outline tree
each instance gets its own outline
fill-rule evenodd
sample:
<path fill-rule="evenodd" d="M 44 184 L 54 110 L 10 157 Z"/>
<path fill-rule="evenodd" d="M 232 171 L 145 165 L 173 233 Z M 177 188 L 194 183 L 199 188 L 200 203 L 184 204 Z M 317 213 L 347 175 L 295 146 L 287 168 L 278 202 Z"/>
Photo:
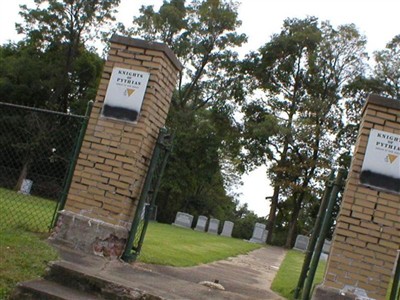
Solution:
<path fill-rule="evenodd" d="M 121 0 L 100 1 L 100 0 L 91 1 L 79 0 L 35 0 L 36 8 L 29 8 L 25 5 L 21 5 L 21 10 L 20 14 L 24 20 L 24 24 L 16 24 L 17 31 L 26 35 L 26 42 L 38 50 L 54 55 L 52 65 L 57 72 L 53 73 L 55 80 L 50 98 L 50 103 L 56 103 L 56 107 L 60 110 L 65 112 L 70 109 L 71 102 L 75 101 L 76 73 L 80 68 L 79 57 L 87 52 L 84 44 L 90 39 L 99 35 L 100 28 L 105 25 L 114 20 L 115 9 Z"/>
<path fill-rule="evenodd" d="M 198 214 L 202 213 L 221 217 L 233 212 L 235 206 L 233 199 L 226 194 L 226 177 L 223 176 L 225 163 L 234 161 L 239 154 L 238 129 L 233 117 L 234 105 L 233 99 L 240 91 L 240 84 L 236 73 L 238 57 L 233 48 L 241 45 L 246 39 L 245 35 L 235 33 L 239 23 L 236 2 L 215 0 L 193 1 L 188 4 L 183 0 L 165 1 L 157 12 L 153 6 L 143 6 L 140 11 L 141 15 L 134 19 L 134 26 L 129 32 L 149 40 L 163 42 L 172 49 L 184 66 L 184 70 L 180 75 L 178 86 L 174 94 L 167 122 L 168 127 L 176 134 L 173 151 L 163 179 L 157 203 L 164 208 L 160 218 L 165 222 L 172 221 L 176 210 L 183 209 Z"/>
<path fill-rule="evenodd" d="M 0 46 L 0 101 L 55 110 L 59 110 L 58 104 L 51 101 L 51 96 L 56 87 L 58 81 L 55 79 L 61 70 L 59 53 L 50 49 L 45 52 L 24 41 L 15 44 L 11 43 Z M 69 111 L 77 113 L 84 113 L 88 100 L 94 100 L 103 64 L 102 59 L 95 53 L 81 48 L 81 53 L 76 59 L 74 70 L 70 75 L 69 100 L 70 98 Z"/>
<path fill-rule="evenodd" d="M 0 47 L 0 101 L 39 108 L 58 110 L 59 106 L 54 104 L 51 100 L 52 91 L 56 88 L 57 81 L 53 75 L 58 73 L 59 60 L 58 53 L 51 50 L 43 51 L 24 41 L 23 41 L 17 44 L 10 43 Z M 43 146 L 55 132 L 60 132 L 58 125 L 52 124 L 45 118 L 39 118 L 34 115 L 23 118 L 14 114 L 9 117 L 13 127 L 20 123 L 21 130 L 20 134 L 29 137 L 15 146 L 15 152 L 21 155 L 20 163 L 15 166 L 20 169 L 18 183 L 15 188 L 19 189 L 30 169 L 39 159 L 48 158 L 50 151 Z M 69 110 L 76 113 L 81 113 L 85 111 L 87 101 L 94 99 L 103 63 L 102 59 L 95 53 L 82 49 L 80 56 L 76 58 L 75 69 L 70 75 L 71 82 L 69 94 L 70 99 Z M 66 136 L 62 137 L 67 140 Z"/>
<path fill-rule="evenodd" d="M 382 84 L 383 88 L 382 95 L 390 97 L 400 99 L 400 35 L 396 35 L 386 46 L 386 49 L 379 51 L 375 52 L 374 56 L 376 64 L 374 69 L 373 78 L 378 81 Z"/>
<path fill-rule="evenodd" d="M 296 197 L 293 201 L 293 209 L 286 246 L 291 247 L 295 241 L 297 221 L 305 199 L 310 197 L 313 191 L 312 182 L 321 177 L 331 167 L 335 157 L 343 149 L 332 147 L 333 137 L 343 125 L 343 119 L 339 116 L 343 115 L 342 104 L 342 91 L 345 85 L 364 73 L 366 54 L 365 50 L 366 38 L 361 35 L 353 24 L 340 26 L 336 30 L 328 22 L 323 22 L 321 26 L 322 34 L 322 39 L 310 62 L 305 89 L 308 96 L 300 107 L 299 112 L 299 123 L 296 142 L 293 146 L 301 167 L 300 176 L 300 182 L 297 187 Z"/>
<path fill-rule="evenodd" d="M 245 107 L 247 140 L 250 160 L 257 163 L 272 161 L 268 170 L 274 186 L 268 225 L 269 233 L 268 242 L 271 242 L 279 202 L 287 202 L 286 208 L 290 207 L 288 217 L 288 233 L 285 247 L 291 247 L 296 236 L 299 216 L 306 202 L 313 201 L 318 193 L 318 182 L 325 173 L 339 149 L 332 147 L 333 138 L 342 125 L 340 100 L 343 86 L 361 74 L 364 70 L 365 46 L 365 38 L 359 34 L 354 25 L 339 26 L 336 30 L 326 21 L 319 26 L 317 18 L 311 17 L 303 20 L 291 19 L 285 21 L 282 32 L 275 36 L 257 53 L 253 53 L 250 60 L 246 62 L 248 72 L 257 79 L 256 87 L 264 92 L 265 100 L 254 101 Z M 259 132 L 265 132 L 260 136 L 254 135 L 254 127 Z M 260 114 L 253 114 L 254 107 Z"/>
<path fill-rule="evenodd" d="M 159 207 L 159 221 L 170 222 L 174 220 L 176 211 L 181 210 L 197 215 L 211 216 L 225 220 L 230 219 L 236 206 L 233 198 L 227 194 L 223 170 L 222 159 L 228 155 L 229 150 L 224 148 L 229 140 L 234 139 L 232 135 L 235 131 L 230 128 L 231 124 L 227 116 L 223 117 L 221 113 L 213 110 L 200 109 L 194 114 L 188 115 L 192 118 L 185 121 L 186 129 L 178 128 L 175 133 L 174 146 L 163 178 L 157 202 Z"/>
<path fill-rule="evenodd" d="M 43 57 L 43 53 L 34 48 L 22 42 L 15 44 L 11 43 L 0 46 L 0 101 L 4 102 L 41 107 L 45 107 L 50 94 L 51 84 L 51 76 L 49 76 L 51 68 Z"/>
<path fill-rule="evenodd" d="M 175 109 L 185 112 L 187 110 L 195 110 L 202 107 L 212 105 L 219 101 L 225 102 L 227 99 L 231 99 L 235 92 L 240 91 L 238 88 L 239 82 L 232 74 L 237 71 L 238 59 L 237 53 L 231 49 L 240 46 L 246 41 L 246 35 L 234 32 L 241 23 L 238 19 L 237 4 L 233 2 L 216 0 L 193 1 L 185 7 L 185 0 L 164 1 L 164 3 L 156 13 L 152 6 L 142 7 L 140 11 L 142 15 L 134 19 L 134 28 L 130 31 L 146 39 L 160 41 L 166 44 L 173 50 L 184 66 L 184 70 L 181 74 L 177 91 L 174 96 L 172 103 Z"/>
<path fill-rule="evenodd" d="M 303 20 L 285 20 L 281 34 L 275 34 L 269 42 L 256 53 L 250 54 L 244 64 L 244 71 L 256 80 L 252 89 L 261 90 L 264 94 L 264 99 L 251 102 L 244 107 L 245 119 L 245 148 L 249 151 L 247 159 L 255 164 L 271 162 L 268 173 L 272 183 L 274 190 L 270 203 L 267 228 L 268 232 L 267 242 L 271 244 L 280 194 L 285 184 L 290 182 L 290 169 L 292 165 L 289 158 L 293 141 L 295 115 L 305 93 L 303 88 L 306 74 L 305 68 L 308 58 L 314 50 L 321 37 L 316 18 L 310 18 Z"/>
<path fill-rule="evenodd" d="M 340 131 L 337 142 L 341 147 L 345 147 L 350 144 L 354 144 L 356 140 L 362 109 L 369 94 L 373 93 L 391 98 L 400 99 L 400 35 L 397 35 L 386 45 L 385 49 L 374 52 L 374 59 L 375 63 L 371 73 L 354 78 L 351 82 L 347 84 L 344 90 L 346 119 L 346 124 Z"/>

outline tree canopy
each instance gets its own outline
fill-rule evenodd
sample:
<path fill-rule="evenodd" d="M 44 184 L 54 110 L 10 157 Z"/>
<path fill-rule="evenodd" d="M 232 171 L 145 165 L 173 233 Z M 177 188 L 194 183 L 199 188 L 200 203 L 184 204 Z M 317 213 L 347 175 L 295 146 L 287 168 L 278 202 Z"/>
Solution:
<path fill-rule="evenodd" d="M 233 50 L 247 40 L 246 36 L 235 31 L 240 24 L 238 19 L 237 4 L 231 1 L 221 1 L 211 0 L 186 2 L 182 0 L 165 1 L 157 12 L 153 6 L 144 6 L 140 9 L 141 15 L 134 18 L 134 25 L 129 32 L 149 40 L 155 40 L 167 44 L 175 53 L 184 66 L 173 98 L 167 125 L 175 134 L 174 148 L 165 175 L 157 202 L 162 209 L 159 210 L 161 221 L 172 222 L 177 210 L 190 211 L 196 215 L 204 214 L 225 219 L 232 217 L 236 205 L 233 198 L 228 195 L 226 188 L 231 175 L 223 171 L 228 165 L 233 167 L 240 151 L 239 130 L 233 116 L 235 110 L 234 93 L 238 83 L 234 71 L 239 64 L 238 54 Z"/>
<path fill-rule="evenodd" d="M 50 88 L 49 101 L 54 109 L 65 112 L 76 106 L 85 108 L 87 101 L 93 99 L 95 95 L 93 91 L 97 86 L 97 81 L 101 71 L 95 51 L 86 45 L 89 40 L 100 37 L 102 27 L 115 20 L 116 7 L 120 4 L 120 0 L 99 1 L 69 0 L 35 0 L 35 8 L 30 8 L 25 5 L 20 6 L 20 14 L 25 22 L 16 25 L 17 32 L 23 34 L 25 43 L 36 50 L 46 54 L 52 68 L 52 84 Z M 76 102 L 83 102 L 83 105 Z M 91 92 L 86 92 L 90 88 Z"/>
<path fill-rule="evenodd" d="M 131 27 L 123 28 L 116 23 L 115 16 L 120 0 L 99 1 L 69 0 L 35 0 L 34 8 L 22 4 L 20 13 L 23 21 L 15 27 L 24 36 L 20 42 L 10 42 L 0 46 L 0 101 L 20 104 L 67 112 L 82 113 L 88 100 L 94 100 L 104 61 L 90 44 L 92 40 L 104 39 L 118 28 L 126 35 L 164 43 L 172 49 L 184 66 L 174 93 L 166 125 L 175 136 L 174 145 L 157 200 L 160 222 L 171 222 L 177 211 L 184 210 L 197 216 L 202 214 L 236 222 L 239 226 L 234 232 L 237 237 L 248 237 L 255 221 L 266 222 L 269 231 L 268 242 L 291 246 L 297 233 L 310 232 L 319 205 L 325 178 L 333 167 L 339 165 L 349 166 L 351 148 L 357 134 L 361 109 L 369 92 L 398 99 L 400 95 L 400 35 L 395 36 L 384 48 L 374 52 L 373 61 L 369 62 L 365 47 L 367 40 L 353 23 L 336 26 L 312 16 L 303 19 L 289 18 L 283 21 L 281 30 L 265 40 L 265 45 L 241 58 L 237 52 L 247 42 L 247 36 L 240 32 L 239 3 L 233 0 L 165 0 L 159 8 L 149 5 L 142 6 Z M 244 205 L 240 205 L 232 190 L 244 170 L 249 170 L 266 164 L 273 189 L 268 220 L 260 219 Z"/>

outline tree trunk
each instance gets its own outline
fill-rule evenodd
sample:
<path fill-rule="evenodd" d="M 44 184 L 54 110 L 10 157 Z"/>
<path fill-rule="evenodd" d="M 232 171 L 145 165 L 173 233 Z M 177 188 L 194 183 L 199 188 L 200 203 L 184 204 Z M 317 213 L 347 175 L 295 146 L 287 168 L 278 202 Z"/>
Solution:
<path fill-rule="evenodd" d="M 299 203 L 298 202 L 296 198 L 295 203 L 291 217 L 291 219 L 289 225 L 289 229 L 285 245 L 285 248 L 289 248 L 288 249 L 292 248 L 294 243 L 296 234 L 297 234 L 297 223 L 300 211 L 300 208 L 301 206 L 297 204 Z"/>
<path fill-rule="evenodd" d="M 272 241 L 273 233 L 275 227 L 276 219 L 276 213 L 277 209 L 279 192 L 280 188 L 277 184 L 274 188 L 274 192 L 270 202 L 270 209 L 268 219 L 267 227 L 268 233 L 266 243 L 271 245 Z"/>

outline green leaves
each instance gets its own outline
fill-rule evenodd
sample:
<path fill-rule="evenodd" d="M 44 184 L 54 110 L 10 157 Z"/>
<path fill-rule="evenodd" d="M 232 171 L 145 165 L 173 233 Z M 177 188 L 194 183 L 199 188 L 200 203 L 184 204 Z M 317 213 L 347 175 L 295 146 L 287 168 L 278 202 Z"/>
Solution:
<path fill-rule="evenodd" d="M 109 0 L 105 1 L 97 0 L 92 1 L 78 0 L 35 0 L 36 8 L 29 8 L 25 5 L 20 6 L 21 11 L 20 14 L 25 22 L 20 24 L 16 24 L 17 31 L 26 35 L 28 40 L 38 44 L 42 47 L 47 47 L 49 44 L 71 42 L 76 43 L 83 42 L 98 36 L 101 26 L 105 25 L 114 20 L 115 7 L 119 6 L 120 0 Z"/>
<path fill-rule="evenodd" d="M 248 56 L 244 65 L 245 74 L 256 80 L 250 88 L 262 100 L 250 100 L 250 103 L 244 106 L 244 146 L 248 151 L 246 158 L 255 164 L 265 163 L 269 168 L 269 175 L 274 185 L 274 195 L 272 201 L 284 203 L 291 213 L 287 216 L 289 236 L 285 246 L 290 247 L 296 233 L 296 229 L 303 207 L 313 207 L 305 204 L 313 199 L 313 195 L 318 194 L 320 177 L 334 164 L 333 158 L 342 150 L 334 142 L 344 122 L 342 94 L 345 85 L 362 74 L 365 68 L 365 47 L 366 41 L 353 24 L 340 26 L 335 29 L 327 22 L 320 23 L 314 16 L 303 19 L 285 19 L 281 32 L 273 36 L 259 51 Z M 269 220 L 274 224 L 274 211 Z"/>
<path fill-rule="evenodd" d="M 233 118 L 235 103 L 243 100 L 243 88 L 238 77 L 239 62 L 235 48 L 245 42 L 246 37 L 237 33 L 236 29 L 240 24 L 237 11 L 237 4 L 232 1 L 208 0 L 187 2 L 180 0 L 170 0 L 163 3 L 159 10 L 155 11 L 153 6 L 142 6 L 139 17 L 134 18 L 134 26 L 129 32 L 149 40 L 154 40 L 166 43 L 175 53 L 184 66 L 178 86 L 172 100 L 172 105 L 167 124 L 176 134 L 174 149 L 163 180 L 158 202 L 161 208 L 160 221 L 172 221 L 177 210 L 183 210 L 198 214 L 203 214 L 221 217 L 232 214 L 235 205 L 225 189 L 230 182 L 237 180 L 232 171 L 237 171 L 237 160 L 240 150 L 239 129 Z M 225 172 L 226 168 L 231 168 L 229 172 Z"/>

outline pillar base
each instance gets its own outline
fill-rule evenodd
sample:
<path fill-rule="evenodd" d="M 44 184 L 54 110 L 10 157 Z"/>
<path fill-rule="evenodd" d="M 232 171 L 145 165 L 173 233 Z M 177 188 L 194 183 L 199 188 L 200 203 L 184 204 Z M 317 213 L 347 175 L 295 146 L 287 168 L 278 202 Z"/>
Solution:
<path fill-rule="evenodd" d="M 50 243 L 58 244 L 90 254 L 106 257 L 112 259 L 119 258 L 123 253 L 127 240 L 128 234 L 128 230 L 124 227 L 113 225 L 97 219 L 91 218 L 68 211 L 62 210 L 59 214 L 58 220 L 56 225 L 53 229 L 49 239 Z"/>
<path fill-rule="evenodd" d="M 374 300 L 373 298 L 369 298 L 366 293 L 364 289 L 357 288 L 355 287 L 347 286 L 343 289 L 338 289 L 321 285 L 320 285 L 315 288 L 315 291 L 311 299 L 314 300 L 324 300 L 328 299 L 333 300 Z"/>

